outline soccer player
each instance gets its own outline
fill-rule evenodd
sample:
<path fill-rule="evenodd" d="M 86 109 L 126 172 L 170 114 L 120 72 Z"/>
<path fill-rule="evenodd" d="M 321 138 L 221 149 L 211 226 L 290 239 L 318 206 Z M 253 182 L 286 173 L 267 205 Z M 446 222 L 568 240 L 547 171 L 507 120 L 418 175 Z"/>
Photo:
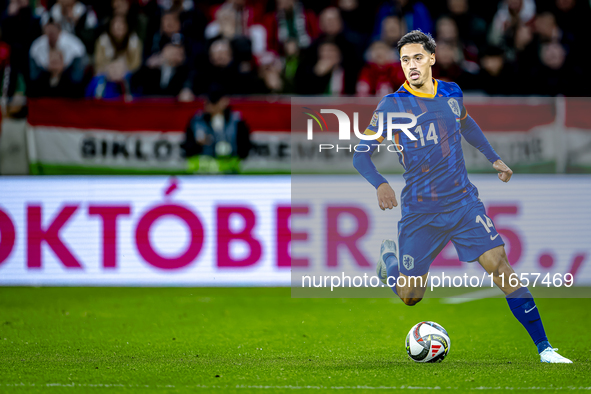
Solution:
<path fill-rule="evenodd" d="M 365 133 L 369 135 L 382 134 L 375 140 L 361 140 L 367 147 L 355 153 L 353 161 L 355 168 L 376 188 L 379 206 L 383 210 L 399 206 L 395 193 L 387 181 L 377 170 L 371 160 L 373 152 L 386 136 L 388 113 L 413 113 L 418 123 L 406 130 L 396 130 L 393 139 L 398 148 L 399 161 L 405 170 L 404 177 L 406 184 L 402 191 L 401 202 L 402 217 L 397 226 L 401 260 L 399 260 L 395 241 L 387 240 L 382 242 L 377 269 L 378 275 L 399 296 L 406 305 L 412 306 L 419 302 L 425 293 L 430 265 L 448 242 L 452 240 L 461 261 L 478 261 L 505 295 L 512 313 L 525 328 L 537 347 L 542 363 L 572 363 L 558 354 L 548 341 L 536 304 L 528 288 L 520 285 L 512 286 L 508 278 L 514 271 L 508 261 L 502 240 L 479 198 L 477 189 L 468 179 L 461 146 L 461 137 L 480 150 L 492 164 L 502 182 L 509 182 L 513 172 L 499 157 L 485 137 L 480 128 L 467 112 L 463 104 L 463 93 L 457 84 L 432 79 L 432 67 L 435 63 L 435 40 L 429 35 L 415 29 L 403 36 L 397 44 L 406 81 L 397 92 L 385 96 L 379 104 Z M 398 286 L 395 281 L 399 276 L 404 277 L 405 286 Z M 408 119 L 401 119 L 400 124 L 407 123 Z"/>

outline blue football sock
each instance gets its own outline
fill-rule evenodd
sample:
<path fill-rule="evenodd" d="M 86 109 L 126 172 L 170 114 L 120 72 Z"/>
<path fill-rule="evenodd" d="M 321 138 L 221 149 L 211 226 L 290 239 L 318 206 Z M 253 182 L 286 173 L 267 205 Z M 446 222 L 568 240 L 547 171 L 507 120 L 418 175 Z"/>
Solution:
<path fill-rule="evenodd" d="M 384 256 L 384 260 L 386 264 L 387 270 L 387 276 L 394 278 L 388 280 L 388 283 L 395 283 L 391 288 L 397 296 L 398 294 L 396 288 L 396 281 L 399 276 L 398 263 L 396 256 L 392 253 L 386 253 Z"/>
<path fill-rule="evenodd" d="M 539 312 L 532 295 L 531 294 L 527 287 L 523 287 L 506 296 L 507 301 L 512 312 L 519 322 L 525 327 L 538 349 L 539 353 L 551 346 L 545 333 Z"/>

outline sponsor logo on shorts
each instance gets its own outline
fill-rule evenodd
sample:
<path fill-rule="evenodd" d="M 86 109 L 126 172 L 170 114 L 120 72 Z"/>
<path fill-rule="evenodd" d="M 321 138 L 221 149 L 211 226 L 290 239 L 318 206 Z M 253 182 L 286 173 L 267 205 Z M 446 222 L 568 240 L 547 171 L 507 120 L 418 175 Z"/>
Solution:
<path fill-rule="evenodd" d="M 408 255 L 404 255 L 402 260 L 404 267 L 408 270 L 410 270 L 414 268 L 414 259 L 412 256 Z"/>
<path fill-rule="evenodd" d="M 495 240 L 499 235 L 498 233 L 497 235 L 493 236 L 491 234 L 490 239 L 491 241 Z"/>

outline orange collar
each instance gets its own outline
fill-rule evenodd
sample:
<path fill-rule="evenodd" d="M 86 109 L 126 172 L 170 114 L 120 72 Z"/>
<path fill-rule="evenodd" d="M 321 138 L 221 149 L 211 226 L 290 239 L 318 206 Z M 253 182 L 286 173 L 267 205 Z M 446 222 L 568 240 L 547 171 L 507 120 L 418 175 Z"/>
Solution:
<path fill-rule="evenodd" d="M 438 80 L 434 79 L 433 78 L 434 84 L 434 94 L 429 94 L 420 92 L 415 90 L 411 88 L 407 81 L 404 82 L 403 86 L 407 91 L 413 95 L 418 97 L 429 98 L 433 98 L 436 96 L 438 88 Z"/>

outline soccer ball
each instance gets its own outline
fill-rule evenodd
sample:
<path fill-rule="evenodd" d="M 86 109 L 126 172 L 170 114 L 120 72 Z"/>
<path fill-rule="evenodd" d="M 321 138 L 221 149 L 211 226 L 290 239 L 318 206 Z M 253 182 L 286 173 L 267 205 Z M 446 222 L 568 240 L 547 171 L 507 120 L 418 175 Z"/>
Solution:
<path fill-rule="evenodd" d="M 448 354 L 450 347 L 450 339 L 446 330 L 440 325 L 434 322 L 429 321 L 425 321 L 417 324 L 411 328 L 406 338 L 405 344 L 406 350 L 410 358 L 416 362 L 441 362 Z"/>

